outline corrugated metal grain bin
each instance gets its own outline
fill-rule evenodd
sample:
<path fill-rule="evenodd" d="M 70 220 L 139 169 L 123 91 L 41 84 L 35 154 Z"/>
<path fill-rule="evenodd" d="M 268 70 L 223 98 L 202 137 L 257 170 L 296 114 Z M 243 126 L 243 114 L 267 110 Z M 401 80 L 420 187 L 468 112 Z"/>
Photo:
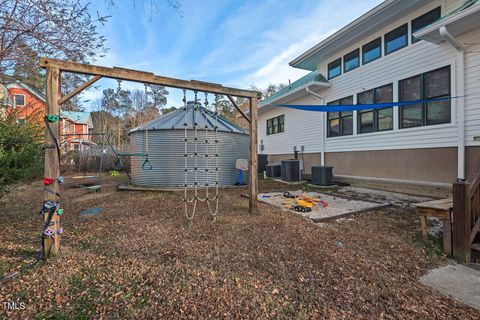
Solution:
<path fill-rule="evenodd" d="M 183 108 L 172 112 L 148 122 L 130 131 L 131 154 L 145 154 L 146 130 L 148 130 L 148 148 L 149 160 L 152 166 L 152 170 L 145 170 L 141 168 L 146 157 L 134 155 L 131 159 L 131 176 L 133 185 L 172 188 L 183 188 L 185 181 L 184 175 L 185 169 L 185 128 L 184 124 L 187 123 L 187 132 L 189 141 L 194 140 L 194 123 L 198 123 L 197 136 L 200 142 L 196 144 L 198 154 L 203 156 L 197 157 L 197 168 L 204 169 L 208 160 L 209 176 L 208 180 L 211 185 L 215 180 L 215 134 L 213 130 L 215 126 L 215 117 L 212 112 L 198 105 L 196 111 L 194 102 L 188 102 L 186 115 Z M 237 159 L 248 159 L 248 146 L 249 142 L 248 135 L 245 130 L 233 124 L 219 115 L 217 125 L 218 129 L 219 185 L 223 187 L 234 185 L 238 180 L 238 171 L 235 166 Z M 198 182 L 202 184 L 207 182 L 206 172 L 198 172 Z M 192 155 L 195 151 L 195 144 L 191 142 L 187 144 L 187 154 Z M 189 157 L 187 165 L 189 169 L 193 169 L 195 159 Z M 194 184 L 194 175 L 192 171 L 188 176 L 188 184 Z M 205 126 L 209 126 L 206 134 Z M 204 144 L 206 139 L 210 144 Z M 208 159 L 203 155 L 209 154 Z"/>

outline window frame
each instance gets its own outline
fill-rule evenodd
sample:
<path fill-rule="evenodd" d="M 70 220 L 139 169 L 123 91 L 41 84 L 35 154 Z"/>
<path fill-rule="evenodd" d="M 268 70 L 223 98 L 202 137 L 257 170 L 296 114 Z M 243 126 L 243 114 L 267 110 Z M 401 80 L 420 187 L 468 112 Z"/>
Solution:
<path fill-rule="evenodd" d="M 392 30 L 385 34 L 384 35 L 384 55 L 386 56 L 393 53 L 398 51 L 406 47 L 408 47 L 409 43 L 409 32 L 408 23 L 406 23 Z M 387 48 L 388 48 L 388 44 L 387 37 L 392 34 L 396 32 L 401 29 L 405 29 L 405 43 L 403 46 L 399 47 L 392 51 L 388 51 Z M 397 39 L 401 37 L 397 37 L 393 39 Z"/>
<path fill-rule="evenodd" d="M 360 52 L 360 48 L 358 48 L 348 53 L 343 56 L 343 67 L 344 73 L 346 73 L 356 69 L 360 67 L 361 63 Z M 352 60 L 354 59 L 348 59 L 350 55 L 351 56 L 355 57 L 355 56 L 356 53 L 356 59 L 358 59 L 358 64 L 354 67 L 350 69 L 347 69 L 347 62 Z"/>
<path fill-rule="evenodd" d="M 440 19 L 442 14 L 442 10 L 441 6 L 439 6 L 435 8 L 412 20 L 411 20 L 410 24 L 411 36 L 411 43 L 413 44 L 421 41 L 423 39 L 418 39 L 413 36 L 415 32 L 420 30 Z M 430 14 L 434 14 L 436 13 L 438 14 L 438 18 L 418 28 L 414 28 L 414 24 L 421 19 L 424 18 Z"/>
<path fill-rule="evenodd" d="M 335 112 L 327 112 L 326 120 L 327 122 L 327 138 L 332 138 L 346 136 L 350 136 L 354 134 L 353 127 L 353 111 L 339 111 L 334 113 L 338 113 L 338 116 L 330 119 L 329 115 Z M 343 121 L 345 118 L 349 118 L 350 116 L 352 119 L 352 132 L 348 134 L 344 134 L 343 131 Z M 342 98 L 327 103 L 327 105 L 338 105 L 336 106 L 347 105 L 342 103 L 344 100 L 351 99 L 352 105 L 353 103 L 353 95 Z M 331 126 L 330 124 L 331 120 L 337 120 L 337 118 L 339 122 L 338 127 L 338 135 L 331 136 L 330 131 Z M 351 114 L 344 115 L 344 113 L 349 113 Z"/>
<path fill-rule="evenodd" d="M 362 46 L 362 65 L 365 65 L 381 58 L 382 58 L 382 37 L 379 37 Z M 376 43 L 377 42 L 378 42 L 379 54 L 379 56 L 373 59 L 366 62 L 365 59 L 366 47 Z M 372 47 L 369 51 L 371 50 L 377 47 Z"/>
<path fill-rule="evenodd" d="M 328 80 L 333 79 L 341 75 L 342 75 L 342 58 L 340 57 L 333 61 L 329 63 L 328 62 L 327 68 L 327 72 Z M 338 74 L 334 76 L 330 76 L 330 72 L 332 64 L 333 66 L 334 64 L 336 69 L 337 65 L 340 69 L 339 73 Z"/>
<path fill-rule="evenodd" d="M 282 133 L 285 131 L 285 116 L 286 115 L 282 114 L 266 120 L 266 136 Z M 277 123 L 275 126 L 274 121 L 275 119 Z M 275 132 L 275 127 L 277 127 L 276 131 Z"/>
<path fill-rule="evenodd" d="M 26 98 L 25 94 L 14 94 L 14 103 L 15 107 L 20 106 L 18 107 L 22 107 L 26 106 Z M 23 104 L 17 104 L 16 97 L 18 96 L 22 96 L 23 98 Z"/>
<path fill-rule="evenodd" d="M 385 108 L 376 109 L 360 110 L 357 111 L 357 134 L 366 134 L 370 133 L 390 131 L 394 129 L 394 125 L 393 118 L 394 118 L 393 111 L 394 111 L 393 107 L 387 107 Z M 390 108 L 392 111 L 392 124 L 391 128 L 383 129 L 379 129 L 379 117 L 378 115 L 380 110 L 385 110 Z M 361 114 L 372 113 L 373 117 L 372 131 L 362 132 L 361 119 Z M 391 86 L 392 98 L 393 103 L 393 92 L 394 88 L 393 83 L 389 83 L 378 87 L 363 91 L 364 92 L 357 93 L 357 105 L 359 100 L 359 95 L 363 94 L 367 92 L 373 92 L 373 104 L 377 103 L 377 90 L 387 86 Z"/>
<path fill-rule="evenodd" d="M 401 86 L 402 82 L 416 77 L 420 77 L 420 100 L 434 99 L 446 96 L 448 95 L 443 95 L 432 97 L 427 98 L 426 94 L 426 83 L 425 79 L 428 74 L 442 70 L 447 69 L 449 70 L 448 84 L 449 92 L 448 96 L 452 96 L 452 71 L 451 64 L 443 67 L 432 70 L 409 77 L 398 81 L 398 90 L 399 102 L 401 95 Z M 452 106 L 451 101 L 449 101 L 450 107 L 450 118 L 447 122 L 428 124 L 427 111 L 427 102 L 422 103 L 421 116 L 422 114 L 421 125 L 407 127 L 403 126 L 403 107 L 399 107 L 399 129 L 404 129 L 417 128 L 429 126 L 451 124 L 452 122 Z"/>

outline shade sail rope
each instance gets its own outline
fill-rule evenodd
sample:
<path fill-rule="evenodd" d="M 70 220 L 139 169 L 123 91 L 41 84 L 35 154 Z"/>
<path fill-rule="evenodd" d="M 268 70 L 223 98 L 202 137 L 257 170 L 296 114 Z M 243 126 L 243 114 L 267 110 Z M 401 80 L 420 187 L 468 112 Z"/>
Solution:
<path fill-rule="evenodd" d="M 279 104 L 275 104 L 272 106 L 280 107 L 284 107 L 299 110 L 317 112 L 338 112 L 349 111 L 368 110 L 388 108 L 397 106 L 400 107 L 415 106 L 416 104 L 449 101 L 455 99 L 461 98 L 463 96 L 457 96 L 455 97 L 448 97 L 442 98 L 428 99 L 409 101 L 388 102 L 382 103 L 371 104 L 341 105 L 301 105 Z"/>

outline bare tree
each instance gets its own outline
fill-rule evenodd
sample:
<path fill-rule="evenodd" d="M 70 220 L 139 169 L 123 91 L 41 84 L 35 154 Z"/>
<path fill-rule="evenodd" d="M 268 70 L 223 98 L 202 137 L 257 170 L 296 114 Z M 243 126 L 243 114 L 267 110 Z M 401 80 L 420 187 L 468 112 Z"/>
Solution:
<path fill-rule="evenodd" d="M 96 16 L 92 17 L 88 10 L 88 4 L 84 4 L 79 0 L 0 0 L 0 73 L 8 73 L 13 74 L 17 68 L 36 67 L 38 56 L 45 56 L 83 62 L 91 62 L 95 57 L 106 52 L 105 39 L 97 30 L 98 24 L 106 21 L 107 17 Z"/>

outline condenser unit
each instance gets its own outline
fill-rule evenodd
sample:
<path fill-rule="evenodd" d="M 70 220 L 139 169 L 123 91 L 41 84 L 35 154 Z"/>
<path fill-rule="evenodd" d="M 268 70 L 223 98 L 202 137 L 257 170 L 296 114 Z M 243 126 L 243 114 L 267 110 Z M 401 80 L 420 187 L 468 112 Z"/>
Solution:
<path fill-rule="evenodd" d="M 282 180 L 290 182 L 296 182 L 301 180 L 300 160 L 285 160 L 281 161 L 281 174 Z"/>
<path fill-rule="evenodd" d="M 274 164 L 267 164 L 266 167 L 266 173 L 267 177 L 273 178 L 280 177 L 281 175 L 281 164 L 277 163 L 272 163 Z"/>
<path fill-rule="evenodd" d="M 311 171 L 311 180 L 312 184 L 324 186 L 332 185 L 333 183 L 333 167 L 321 166 L 312 166 Z"/>

